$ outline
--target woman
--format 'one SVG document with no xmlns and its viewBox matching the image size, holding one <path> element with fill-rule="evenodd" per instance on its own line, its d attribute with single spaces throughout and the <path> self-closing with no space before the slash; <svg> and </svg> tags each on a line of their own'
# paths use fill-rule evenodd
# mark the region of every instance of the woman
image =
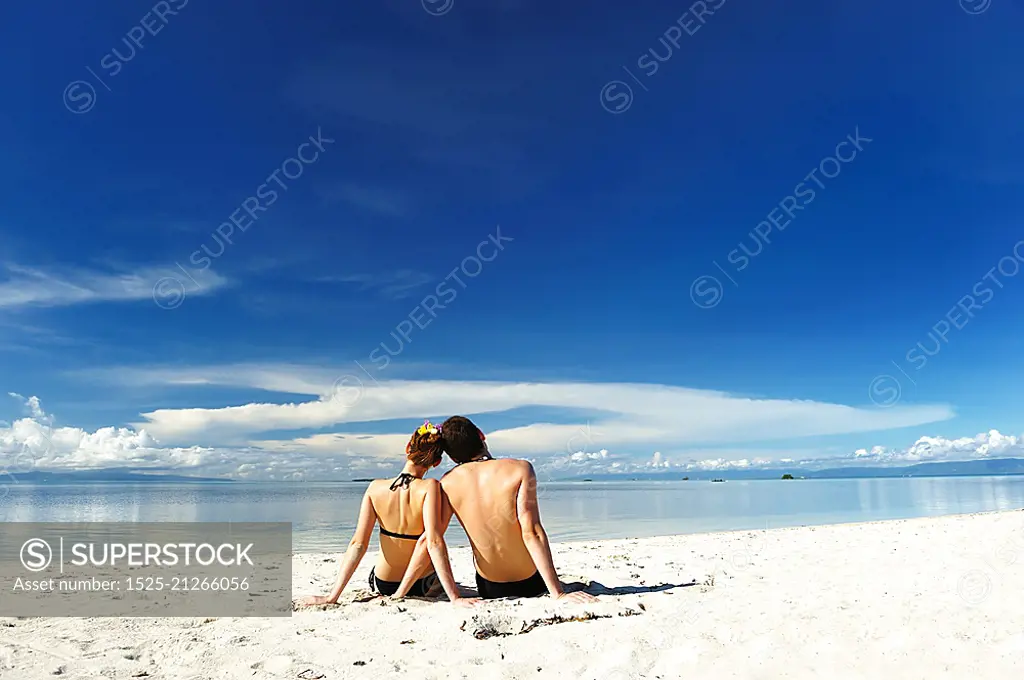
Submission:
<svg viewBox="0 0 1024 680">
<path fill-rule="evenodd" d="M 342 560 L 338 577 L 329 595 L 304 598 L 301 603 L 306 605 L 335 604 L 366 552 L 375 524 L 380 523 L 380 553 L 369 578 L 371 591 L 384 595 L 392 595 L 398 590 L 420 536 L 425 534 L 428 552 L 439 573 L 431 573 L 415 581 L 408 594 L 416 596 L 435 594 L 438 581 L 452 603 L 471 604 L 470 600 L 461 597 L 452 575 L 445 542 L 439 526 L 442 498 L 441 486 L 437 480 L 424 478 L 425 474 L 440 463 L 443 450 L 440 428 L 427 421 L 413 435 L 407 447 L 407 462 L 396 479 L 376 480 L 370 483 L 363 497 L 355 533 Z"/>
</svg>

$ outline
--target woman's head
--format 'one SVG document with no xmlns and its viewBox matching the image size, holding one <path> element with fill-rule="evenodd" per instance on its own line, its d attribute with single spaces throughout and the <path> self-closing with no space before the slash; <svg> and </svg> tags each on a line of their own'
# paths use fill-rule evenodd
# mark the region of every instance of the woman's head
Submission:
<svg viewBox="0 0 1024 680">
<path fill-rule="evenodd" d="M 443 435 L 444 449 L 456 463 L 467 463 L 486 451 L 485 436 L 470 419 L 460 416 L 452 416 L 442 424 L 441 429 Z"/>
<path fill-rule="evenodd" d="M 429 469 L 439 464 L 444 450 L 441 429 L 427 421 L 412 435 L 407 447 L 407 457 L 409 461 L 418 466 Z"/>
</svg>

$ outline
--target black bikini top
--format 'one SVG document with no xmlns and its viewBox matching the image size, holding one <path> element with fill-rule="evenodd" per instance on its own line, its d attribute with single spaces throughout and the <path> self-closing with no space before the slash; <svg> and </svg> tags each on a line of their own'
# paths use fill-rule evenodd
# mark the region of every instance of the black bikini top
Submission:
<svg viewBox="0 0 1024 680">
<path fill-rule="evenodd" d="M 413 479 L 421 479 L 408 473 L 403 472 L 397 477 L 391 485 L 389 490 L 393 491 L 399 488 L 408 488 Z M 397 539 L 418 540 L 422 534 L 418 535 L 410 535 L 391 532 L 385 529 L 382 524 L 379 527 L 379 534 Z"/>
</svg>

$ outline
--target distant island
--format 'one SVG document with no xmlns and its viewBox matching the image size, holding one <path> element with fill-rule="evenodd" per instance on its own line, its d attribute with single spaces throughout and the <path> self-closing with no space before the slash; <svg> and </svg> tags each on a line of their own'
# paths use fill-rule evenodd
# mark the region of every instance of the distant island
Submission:
<svg viewBox="0 0 1024 680">
<path fill-rule="evenodd" d="M 688 476 L 683 479 L 708 480 L 779 480 L 782 475 L 791 475 L 793 479 L 841 479 L 864 478 L 932 477 L 981 476 L 1001 476 L 1024 475 L 1024 459 L 1007 458 L 1003 459 L 980 459 L 967 461 L 933 462 L 897 467 L 868 466 L 815 469 L 795 468 L 791 466 L 758 469 L 714 470 L 703 471 L 692 469 L 686 471 Z M 677 472 L 643 473 L 630 477 L 634 481 L 679 481 Z M 601 481 L 627 481 L 622 475 L 608 474 L 595 475 L 591 478 Z"/>
<path fill-rule="evenodd" d="M 729 480 L 862 479 L 910 477 L 1008 476 L 1024 475 L 1024 459 L 1006 458 L 963 461 L 921 463 L 909 466 L 892 467 L 870 466 L 830 468 L 814 470 L 790 466 L 758 469 L 708 470 L 689 469 L 686 476 L 679 478 L 679 471 L 654 473 L 633 473 L 628 477 L 621 474 L 592 474 L 587 477 L 573 477 L 557 479 L 551 481 L 594 482 L 656 481 L 704 481 L 723 482 Z M 0 477 L 24 483 L 43 484 L 99 483 L 176 484 L 287 483 L 296 483 L 295 480 L 252 480 L 182 475 L 166 469 L 130 469 L 124 468 L 52 471 L 6 472 L 0 467 Z M 355 478 L 351 483 L 370 483 L 372 478 Z M 345 480 L 324 480 L 340 482 Z"/>
</svg>

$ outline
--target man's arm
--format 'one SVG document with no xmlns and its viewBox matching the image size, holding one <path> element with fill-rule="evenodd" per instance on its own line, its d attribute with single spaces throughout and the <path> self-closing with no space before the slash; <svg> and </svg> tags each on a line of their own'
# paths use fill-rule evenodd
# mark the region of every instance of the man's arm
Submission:
<svg viewBox="0 0 1024 680">
<path fill-rule="evenodd" d="M 319 596 L 307 597 L 302 600 L 303 604 L 335 604 L 366 552 L 377 517 L 368 489 L 363 498 L 355 532 L 341 563 L 338 576 L 332 589 L 327 597 Z"/>
<path fill-rule="evenodd" d="M 517 493 L 517 514 L 521 528 L 523 541 L 551 596 L 560 599 L 566 599 L 580 602 L 593 601 L 597 599 L 585 593 L 565 593 L 556 572 L 547 535 L 541 523 L 537 498 L 537 480 L 532 464 L 527 463 L 527 471 Z"/>
</svg>

